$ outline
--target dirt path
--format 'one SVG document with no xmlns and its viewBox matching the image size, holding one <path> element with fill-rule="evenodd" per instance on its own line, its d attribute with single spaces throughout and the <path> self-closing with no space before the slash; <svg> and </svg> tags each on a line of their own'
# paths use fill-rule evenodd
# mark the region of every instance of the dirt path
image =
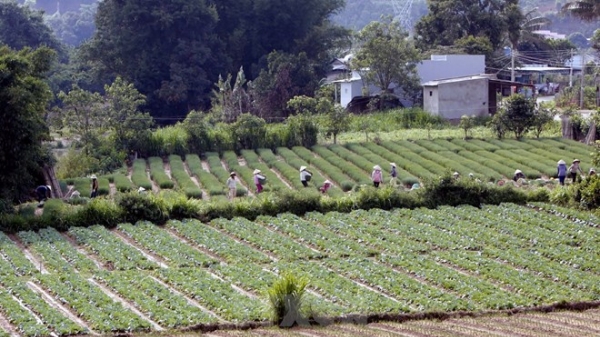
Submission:
<svg viewBox="0 0 600 337">
<path fill-rule="evenodd" d="M 246 189 L 249 197 L 254 197 L 255 195 L 247 182 L 243 181 L 239 175 L 237 178 L 238 185 L 239 184 Z M 230 172 L 230 170 L 227 164 L 222 160 L 221 159 L 221 164 L 226 171 Z M 244 165 L 242 165 L 240 164 L 240 166 L 245 166 L 246 164 L 245 160 L 239 158 L 238 156 L 238 163 L 240 163 L 240 159 L 241 160 L 243 161 Z"/>
<path fill-rule="evenodd" d="M 314 165 L 311 165 L 310 168 L 311 170 L 315 170 L 317 172 L 323 177 L 331 182 L 333 186 L 335 186 L 339 187 L 339 184 L 342 182 L 337 182 L 330 177 Z M 313 155 L 316 159 L 317 158 L 321 159 L 325 161 L 326 160 L 322 158 L 315 153 L 313 151 Z"/>
<path fill-rule="evenodd" d="M 155 193 L 155 194 L 160 192 L 160 188 L 156 182 L 151 178 L 151 175 L 149 171 L 147 171 L 147 176 L 150 181 L 152 185 L 152 192 Z"/>
<path fill-rule="evenodd" d="M 11 324 L 7 318 L 2 314 L 0 314 L 0 328 L 10 334 L 11 337 L 17 337 L 21 336 L 21 334 L 17 332 L 17 328 Z"/>
<path fill-rule="evenodd" d="M 31 290 L 37 293 L 52 307 L 56 309 L 66 316 L 71 320 L 85 329 L 92 335 L 99 335 L 95 332 L 86 323 L 78 317 L 78 315 L 72 312 L 57 301 L 41 287 L 33 282 L 29 281 L 27 285 Z"/>
<path fill-rule="evenodd" d="M 113 183 L 109 183 L 109 195 L 111 198 L 115 198 L 114 197 L 117 193 L 116 185 Z"/>
<path fill-rule="evenodd" d="M 289 189 L 294 189 L 294 187 L 289 183 L 287 179 L 284 178 L 280 172 L 273 167 L 269 167 L 270 171 L 274 173 Z M 262 159 L 262 158 L 259 157 L 259 162 L 264 164 L 268 166 Z"/>
<path fill-rule="evenodd" d="M 28 249 L 15 234 L 7 234 L 7 235 L 16 246 L 18 246 L 25 256 L 34 266 L 39 272 L 43 274 L 47 274 L 49 273 L 45 268 L 43 265 L 43 262 Z"/>
<path fill-rule="evenodd" d="M 166 162 L 167 163 L 163 163 L 163 167 L 166 174 L 169 178 L 170 179 L 172 180 L 172 177 L 170 163 Z"/>
<path fill-rule="evenodd" d="M 135 306 L 122 298 L 104 285 L 98 282 L 92 278 L 88 278 L 87 281 L 91 283 L 95 286 L 102 290 L 105 294 L 115 301 L 119 303 L 129 310 L 133 312 L 151 325 L 154 330 L 161 331 L 166 330 L 162 327 L 136 308 Z"/>
<path fill-rule="evenodd" d="M 202 193 L 202 199 L 204 200 L 208 200 L 210 199 L 208 191 L 207 191 L 203 188 L 202 187 L 196 176 L 192 174 L 190 170 L 187 162 L 184 162 L 183 165 L 184 165 L 184 169 L 189 176 L 192 181 L 201 189 Z"/>
<path fill-rule="evenodd" d="M 210 173 L 210 166 L 206 160 L 201 160 L 201 165 L 203 170 L 205 170 L 205 171 Z"/>
</svg>

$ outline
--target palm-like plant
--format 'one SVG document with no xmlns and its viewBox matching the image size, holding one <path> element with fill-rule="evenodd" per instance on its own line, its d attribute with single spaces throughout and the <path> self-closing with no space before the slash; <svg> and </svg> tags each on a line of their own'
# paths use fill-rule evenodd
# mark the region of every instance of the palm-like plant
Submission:
<svg viewBox="0 0 600 337">
<path fill-rule="evenodd" d="M 572 1 L 565 4 L 561 10 L 565 13 L 569 13 L 583 20 L 588 21 L 592 21 L 597 20 L 600 16 L 600 0 L 575 0 L 577 1 Z"/>
</svg>

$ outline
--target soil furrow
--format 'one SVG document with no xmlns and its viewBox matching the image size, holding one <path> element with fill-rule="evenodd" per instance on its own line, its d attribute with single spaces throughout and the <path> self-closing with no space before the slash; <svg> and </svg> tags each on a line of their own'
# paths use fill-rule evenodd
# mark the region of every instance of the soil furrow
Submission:
<svg viewBox="0 0 600 337">
<path fill-rule="evenodd" d="M 10 337 L 18 337 L 22 335 L 18 332 L 16 327 L 12 325 L 6 317 L 0 312 L 0 329 L 1 329 L 7 332 L 12 336 Z"/>
<path fill-rule="evenodd" d="M 283 176 L 277 169 L 273 167 L 269 167 L 270 171 L 274 173 L 278 178 L 278 179 L 282 181 L 284 185 L 285 185 L 290 189 L 294 189 L 294 188 L 290 182 L 284 177 Z M 259 157 L 259 162 L 264 164 L 267 166 L 268 166 L 263 160 L 263 159 Z"/>
<path fill-rule="evenodd" d="M 430 337 L 430 336 L 417 332 L 404 330 L 404 329 L 401 330 L 397 327 L 388 325 L 384 323 L 376 323 L 374 324 L 370 324 L 369 327 L 373 329 L 392 333 L 407 337 Z"/>
<path fill-rule="evenodd" d="M 19 248 L 27 259 L 31 262 L 38 271 L 43 274 L 47 274 L 49 273 L 45 268 L 43 264 L 42 260 L 38 259 L 21 241 L 15 234 L 7 234 L 7 235 L 15 245 L 19 247 Z"/>
<path fill-rule="evenodd" d="M 122 298 L 114 292 L 106 287 L 106 286 L 97 282 L 92 278 L 86 279 L 95 286 L 102 290 L 105 294 L 115 301 L 119 302 L 122 305 L 127 309 L 131 311 L 146 321 L 152 326 L 154 330 L 161 331 L 166 330 L 148 317 L 136 308 L 133 304 L 126 300 Z"/>
<path fill-rule="evenodd" d="M 201 189 L 202 193 L 202 199 L 205 200 L 209 200 L 209 195 L 208 193 L 203 187 L 198 180 L 196 176 L 192 174 L 190 170 L 187 162 L 184 162 L 183 165 L 184 165 L 184 169 L 196 186 L 197 186 Z"/>
<path fill-rule="evenodd" d="M 99 335 L 91 329 L 87 323 L 80 319 L 77 314 L 72 311 L 56 301 L 51 295 L 47 293 L 45 289 L 35 283 L 31 281 L 27 281 L 27 286 L 33 291 L 39 294 L 45 302 L 46 302 L 52 307 L 56 309 L 66 316 L 72 321 L 76 323 L 88 331 L 87 333 L 94 335 Z"/>
</svg>

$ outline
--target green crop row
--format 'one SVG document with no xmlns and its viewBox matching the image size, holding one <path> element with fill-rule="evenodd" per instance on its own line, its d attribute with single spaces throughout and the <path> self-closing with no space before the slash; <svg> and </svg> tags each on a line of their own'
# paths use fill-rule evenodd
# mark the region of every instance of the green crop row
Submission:
<svg viewBox="0 0 600 337">
<path fill-rule="evenodd" d="M 293 147 L 292 152 L 305 162 L 316 167 L 325 174 L 345 192 L 352 190 L 355 185 L 355 181 L 347 175 L 341 170 L 330 162 L 320 157 L 316 157 L 311 151 L 303 147 Z M 279 153 L 286 158 L 285 154 L 288 150 L 284 148 L 280 148 Z"/>
<path fill-rule="evenodd" d="M 252 169 L 257 169 L 261 170 L 261 175 L 267 178 L 265 188 L 266 191 L 274 191 L 288 189 L 288 187 L 266 164 L 261 162 L 257 154 L 252 150 L 241 150 L 241 155 L 245 160 L 248 167 Z"/>
<path fill-rule="evenodd" d="M 192 180 L 186 170 L 183 161 L 179 155 L 172 155 L 168 157 L 171 169 L 171 174 L 177 183 L 179 188 L 183 190 L 187 197 L 191 198 L 202 199 L 202 191 Z"/>
<path fill-rule="evenodd" d="M 326 147 L 317 145 L 312 148 L 314 152 L 318 154 L 322 158 L 326 160 L 352 179 L 359 184 L 371 184 L 370 174 L 371 170 L 369 169 L 368 173 L 362 169 L 353 162 L 346 158 L 341 157 L 330 149 Z"/>
<path fill-rule="evenodd" d="M 121 173 L 113 173 L 112 175 L 116 190 L 120 192 L 127 192 L 132 190 L 133 186 L 132 182 L 128 177 Z"/>
<path fill-rule="evenodd" d="M 449 169 L 439 164 L 434 160 L 430 160 L 425 158 L 420 155 L 421 152 L 428 152 L 428 150 L 421 148 L 416 148 L 418 145 L 406 142 L 406 144 L 410 144 L 413 146 L 410 148 L 404 147 L 394 142 L 382 142 L 380 147 L 384 148 L 394 154 L 401 157 L 410 162 L 420 166 L 426 170 L 437 176 L 441 176 L 448 173 Z M 427 176 L 427 174 L 423 174 L 422 176 Z M 416 172 L 415 174 L 419 176 Z"/>
<path fill-rule="evenodd" d="M 148 159 L 150 170 L 150 174 L 152 179 L 158 184 L 161 189 L 170 189 L 174 187 L 174 183 L 173 182 L 166 173 L 164 169 L 164 163 L 161 157 L 150 157 Z"/>
<path fill-rule="evenodd" d="M 223 158 L 227 165 L 230 171 L 228 171 L 224 168 L 217 152 L 212 152 L 206 153 L 206 158 L 209 165 L 211 171 L 218 179 L 225 193 L 227 192 L 226 182 L 230 175 L 231 171 L 235 171 L 239 181 L 242 177 L 247 184 L 252 184 L 252 179 L 248 181 L 248 175 L 251 175 L 252 172 L 248 172 L 247 170 L 242 170 L 236 167 L 232 167 L 231 164 L 234 164 L 233 158 L 235 158 L 235 163 L 237 163 L 237 155 L 232 151 L 228 151 L 223 154 Z M 242 185 L 237 188 L 236 194 L 238 197 L 247 195 L 247 191 Z M 227 157 L 229 161 L 226 159 Z M 252 186 L 254 185 L 247 185 Z"/>
<path fill-rule="evenodd" d="M 136 159 L 132 166 L 132 171 L 131 180 L 136 186 L 141 187 L 149 191 L 153 190 L 152 189 L 152 183 L 148 177 L 147 170 L 147 162 L 143 159 Z"/>
<path fill-rule="evenodd" d="M 74 186 L 74 190 L 80 192 L 81 197 L 90 197 L 91 193 L 91 188 L 92 180 L 89 178 L 78 178 L 70 180 Z M 98 178 L 98 195 L 108 195 L 110 192 L 110 186 L 109 181 L 107 177 L 102 176 Z"/>
<path fill-rule="evenodd" d="M 202 187 L 207 190 L 208 194 L 212 197 L 225 194 L 225 189 L 216 177 L 211 173 L 203 169 L 201 161 L 198 155 L 194 154 L 186 155 L 186 161 L 192 175 L 196 176 Z"/>
<path fill-rule="evenodd" d="M 285 161 L 279 158 L 269 149 L 258 149 L 257 152 L 261 159 L 266 163 L 269 168 L 273 170 L 277 170 L 281 175 L 290 185 L 296 189 L 300 189 L 304 188 L 300 180 L 300 176 L 299 167 L 295 168 L 291 166 Z M 315 181 L 311 180 L 308 185 L 316 186 L 320 186 L 318 180 L 320 180 L 321 185 L 323 180 L 317 178 L 315 172 L 311 172 L 313 173 L 312 178 L 316 179 Z"/>
<path fill-rule="evenodd" d="M 386 183 L 391 179 L 390 172 L 391 168 L 390 161 L 386 158 L 384 158 L 378 154 L 373 152 L 369 149 L 359 144 L 347 144 L 346 147 L 353 152 L 361 156 L 370 161 L 370 163 L 375 163 L 380 165 L 383 171 L 384 184 Z M 397 171 L 398 175 L 397 179 L 404 185 L 412 185 L 419 182 L 418 178 L 404 169 L 402 166 L 397 166 Z M 418 172 L 423 171 L 416 168 L 418 167 L 412 167 L 417 170 L 412 172 Z"/>
</svg>

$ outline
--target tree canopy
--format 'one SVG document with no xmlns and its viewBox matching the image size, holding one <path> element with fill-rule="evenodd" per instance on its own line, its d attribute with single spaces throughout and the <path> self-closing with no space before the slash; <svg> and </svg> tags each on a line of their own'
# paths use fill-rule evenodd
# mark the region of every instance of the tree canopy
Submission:
<svg viewBox="0 0 600 337">
<path fill-rule="evenodd" d="M 55 37 L 52 31 L 44 22 L 42 12 L 33 10 L 26 6 L 20 6 L 15 2 L 0 2 L 0 43 L 6 45 L 15 50 L 19 50 L 27 47 L 36 48 L 46 46 L 57 51 L 62 51 L 62 46 Z"/>
<path fill-rule="evenodd" d="M 47 105 L 51 97 L 51 93 L 47 84 L 44 79 L 44 74 L 49 70 L 55 56 L 55 52 L 48 48 L 40 48 L 34 51 L 29 48 L 16 52 L 3 45 L 0 49 L 0 115 L 0 144 L 0 199 L 17 200 L 28 194 L 29 189 L 34 188 L 35 177 L 39 175 L 41 167 L 47 158 L 43 149 L 42 141 L 49 139 L 49 131 L 44 119 Z"/>
</svg>

